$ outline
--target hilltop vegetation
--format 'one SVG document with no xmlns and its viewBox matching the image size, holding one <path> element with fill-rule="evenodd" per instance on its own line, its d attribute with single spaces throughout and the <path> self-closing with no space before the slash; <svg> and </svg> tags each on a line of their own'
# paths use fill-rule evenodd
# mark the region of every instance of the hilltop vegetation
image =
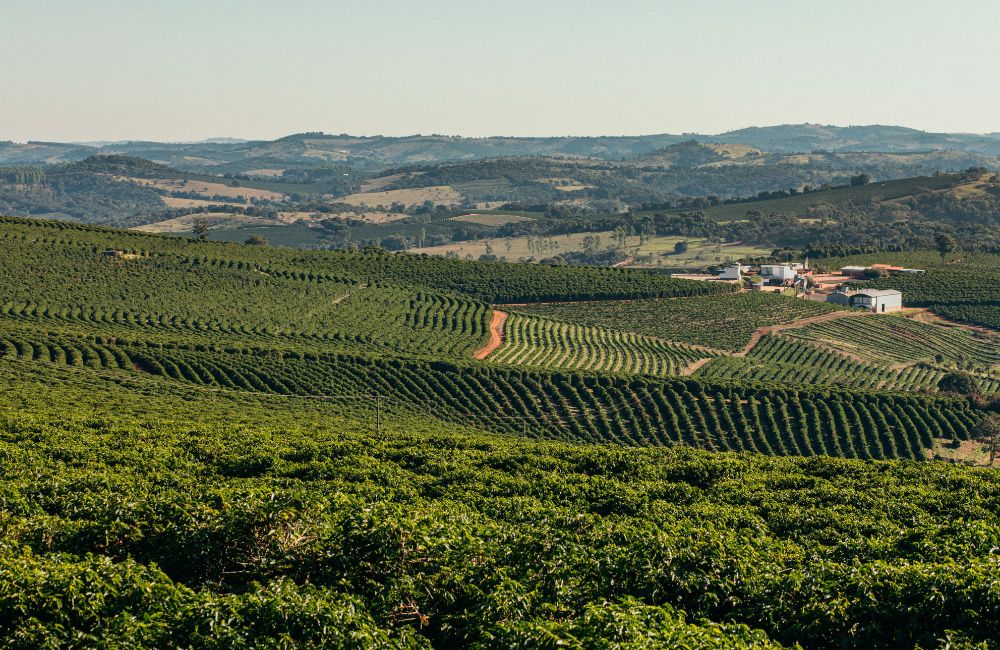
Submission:
<svg viewBox="0 0 1000 650">
<path fill-rule="evenodd" d="M 948 151 L 993 156 L 1000 155 L 1000 136 L 993 134 L 982 135 L 929 133 L 895 126 L 840 127 L 804 124 L 749 128 L 716 135 L 668 134 L 610 137 L 509 137 L 467 138 L 435 134 L 398 137 L 313 133 L 294 134 L 272 141 L 251 141 L 227 139 L 190 143 L 125 142 L 90 145 L 47 142 L 0 143 L 0 164 L 37 164 L 48 160 L 75 161 L 97 154 L 122 154 L 163 161 L 172 166 L 193 171 L 216 169 L 226 172 L 243 172 L 272 167 L 298 167 L 322 161 L 347 161 L 364 168 L 380 168 L 432 161 L 436 162 L 510 156 L 552 156 L 593 158 L 613 161 L 639 156 L 694 139 L 699 142 L 744 145 L 767 152 L 787 153 L 816 151 L 925 153 L 931 151 Z"/>
<path fill-rule="evenodd" d="M 1000 155 L 969 151 L 902 146 L 860 151 L 847 145 L 839 151 L 805 149 L 792 153 L 727 141 L 679 139 L 671 136 L 616 141 L 635 152 L 614 156 L 601 139 L 486 139 L 473 141 L 435 136 L 398 139 L 299 134 L 271 142 L 174 145 L 135 143 L 79 148 L 40 144 L 0 146 L 0 162 L 11 162 L 0 175 L 0 213 L 68 219 L 84 222 L 191 234 L 195 215 L 215 225 L 214 238 L 241 242 L 251 235 L 264 236 L 275 244 L 311 248 L 349 248 L 377 244 L 392 250 L 466 242 L 486 237 L 546 236 L 625 229 L 627 235 L 687 236 L 769 248 L 837 243 L 874 244 L 881 225 L 893 223 L 891 243 L 922 247 L 939 230 L 947 230 L 964 243 L 996 244 L 997 183 Z M 604 264 L 619 260 L 590 254 L 587 263 Z M 953 173 L 965 169 L 980 170 L 976 179 Z M 851 187 L 859 178 L 873 180 L 868 186 Z M 517 222 L 489 218 L 519 216 Z"/>
</svg>

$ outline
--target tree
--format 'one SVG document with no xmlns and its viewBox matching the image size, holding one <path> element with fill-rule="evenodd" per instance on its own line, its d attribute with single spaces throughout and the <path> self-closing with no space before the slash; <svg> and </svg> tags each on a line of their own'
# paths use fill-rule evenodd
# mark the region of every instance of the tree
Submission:
<svg viewBox="0 0 1000 650">
<path fill-rule="evenodd" d="M 198 217 L 191 221 L 191 232 L 201 240 L 206 240 L 212 232 L 211 224 L 205 217 Z"/>
<path fill-rule="evenodd" d="M 990 455 L 989 459 L 989 463 L 992 467 L 998 453 L 1000 453 L 1000 414 L 995 413 L 991 413 L 981 420 L 976 426 L 973 431 L 973 437 L 985 445 Z"/>
<path fill-rule="evenodd" d="M 254 234 L 249 236 L 244 242 L 246 245 L 259 246 L 266 246 L 270 243 L 266 236 Z"/>
<path fill-rule="evenodd" d="M 675 243 L 674 250 L 675 254 L 682 254 L 688 251 L 689 245 L 687 241 L 680 241 Z"/>
<path fill-rule="evenodd" d="M 319 223 L 323 230 L 322 238 L 330 242 L 330 245 L 335 248 L 345 248 L 349 245 L 351 236 L 351 228 L 344 223 L 335 219 L 325 219 Z"/>
<path fill-rule="evenodd" d="M 944 375 L 938 382 L 938 389 L 943 392 L 962 394 L 967 395 L 973 393 L 975 389 L 975 385 L 972 379 L 968 374 L 960 372 L 951 372 Z"/>
<path fill-rule="evenodd" d="M 858 175 L 851 177 L 850 182 L 851 186 L 863 186 L 868 184 L 872 181 L 870 175 L 866 173 L 863 173 Z"/>
<path fill-rule="evenodd" d="M 941 256 L 942 260 L 949 254 L 957 250 L 957 243 L 955 239 L 951 234 L 945 233 L 939 233 L 934 237 L 935 246 Z"/>
</svg>

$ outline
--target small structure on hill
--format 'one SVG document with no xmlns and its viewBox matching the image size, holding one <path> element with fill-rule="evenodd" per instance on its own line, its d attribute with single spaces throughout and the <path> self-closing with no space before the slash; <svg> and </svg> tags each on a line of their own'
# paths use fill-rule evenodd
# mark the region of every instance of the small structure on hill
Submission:
<svg viewBox="0 0 1000 650">
<path fill-rule="evenodd" d="M 907 268 L 885 264 L 873 264 L 870 266 L 846 266 L 839 269 L 842 275 L 853 278 L 860 279 L 872 274 L 877 275 L 912 274 L 921 274 L 926 272 L 922 269 Z"/>
<path fill-rule="evenodd" d="M 856 308 L 862 308 L 875 313 L 888 313 L 902 310 L 902 295 L 900 291 L 891 289 L 881 290 L 874 289 L 848 290 L 841 289 L 827 297 L 828 302 Z"/>
<path fill-rule="evenodd" d="M 862 266 L 845 266 L 840 269 L 840 273 L 844 276 L 855 278 L 862 278 L 866 271 L 868 271 L 870 267 Z"/>
<path fill-rule="evenodd" d="M 718 279 L 721 280 L 742 280 L 742 265 L 739 263 L 735 263 L 724 268 L 719 274 Z"/>
<path fill-rule="evenodd" d="M 793 282 L 798 272 L 790 265 L 762 265 L 760 269 L 760 275 L 766 284 L 784 284 Z"/>
</svg>

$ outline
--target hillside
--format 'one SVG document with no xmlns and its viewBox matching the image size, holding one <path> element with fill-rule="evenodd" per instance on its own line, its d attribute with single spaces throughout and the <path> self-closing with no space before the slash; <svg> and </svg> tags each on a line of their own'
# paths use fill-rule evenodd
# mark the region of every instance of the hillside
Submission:
<svg viewBox="0 0 1000 650">
<path fill-rule="evenodd" d="M 465 261 L 373 251 L 310 251 L 211 242 L 66 223 L 0 217 L 0 478 L 0 635 L 16 647 L 90 646 L 193 647 L 509 648 L 514 647 L 869 648 L 996 647 L 995 539 L 1000 535 L 999 482 L 978 431 L 996 413 L 1000 381 L 1000 333 L 954 326 L 923 312 L 869 315 L 784 296 L 734 292 L 732 285 L 680 280 L 646 271 Z M 957 372 L 970 377 L 975 394 L 942 390 L 938 383 Z M 992 256 L 967 258 L 970 270 L 989 268 Z"/>
<path fill-rule="evenodd" d="M 354 161 L 314 157 L 297 167 L 256 161 L 252 169 L 236 172 L 219 169 L 192 171 L 132 155 L 105 152 L 76 162 L 0 167 L 0 213 L 142 229 L 149 232 L 191 234 L 197 224 L 218 240 L 241 242 L 254 236 L 278 245 L 308 248 L 346 248 L 376 244 L 391 250 L 417 248 L 444 253 L 458 249 L 461 256 L 491 254 L 484 250 L 474 252 L 477 240 L 595 233 L 608 242 L 611 232 L 624 227 L 626 235 L 698 238 L 757 249 L 805 246 L 812 243 L 870 243 L 879 223 L 904 221 L 917 226 L 896 233 L 905 245 L 927 247 L 927 236 L 945 227 L 963 242 L 991 242 L 998 198 L 996 157 L 951 151 L 769 153 L 747 145 L 707 143 L 687 140 L 616 162 L 580 156 L 512 156 L 448 162 L 432 161 L 369 172 Z M 578 244 L 558 252 L 563 259 L 608 265 L 629 258 L 646 258 L 645 265 L 688 266 L 656 254 L 655 250 L 584 251 Z M 728 225 L 651 224 L 640 227 L 630 218 L 695 213 Z M 533 251 L 505 256 L 512 260 L 545 258 Z M 282 146 L 313 141 L 306 136 L 289 138 Z M 857 213 L 872 222 L 855 226 Z M 729 260 L 730 254 L 713 256 L 716 263 Z M 860 178 L 875 181 L 861 186 L 851 186 Z M 958 174 L 940 170 L 985 170 Z M 783 217 L 811 220 L 796 224 Z"/>
<path fill-rule="evenodd" d="M 172 385 L 155 379 L 2 362 L 0 405 L 2 498 L 8 505 L 0 564 L 0 634 L 24 646 L 64 645 L 82 638 L 142 647 L 223 644 L 230 647 L 288 644 L 356 648 L 529 647 L 559 639 L 564 647 L 582 648 L 594 643 L 718 648 L 811 647 L 993 647 L 998 636 L 991 541 L 999 530 L 996 471 L 932 464 L 806 459 L 573 445 L 487 435 L 383 410 L 379 432 L 370 406 L 302 398 L 280 400 Z"/>
<path fill-rule="evenodd" d="M 753 449 L 776 453 L 920 458 L 934 448 L 936 438 L 967 440 L 981 415 L 973 403 L 946 395 L 933 396 L 934 378 L 958 367 L 970 373 L 983 392 L 994 392 L 996 358 L 973 351 L 997 344 L 990 334 L 968 335 L 962 357 L 916 358 L 936 369 L 908 395 L 852 391 L 817 372 L 807 381 L 814 389 L 759 381 L 747 371 L 753 387 L 714 382 L 713 374 L 686 377 L 693 362 L 738 350 L 759 328 L 807 320 L 830 309 L 791 298 L 733 295 L 733 285 L 679 280 L 643 271 L 473 262 L 373 252 L 306 252 L 212 243 L 6 218 L 0 225 L 9 272 L 0 282 L 0 353 L 7 358 L 136 372 L 196 385 L 287 395 L 387 395 L 404 408 L 458 423 L 482 423 L 496 417 L 495 429 L 564 440 L 626 442 L 639 445 L 689 444 L 710 449 Z M 482 362 L 472 357 L 487 341 L 495 303 L 553 303 L 566 305 L 511 308 L 552 318 L 545 337 L 514 335 L 519 319 L 508 319 L 504 344 Z M 912 426 L 912 409 L 935 422 L 933 430 Z M 844 445 L 822 438 L 827 425 L 843 430 Z M 587 360 L 571 360 L 580 336 L 587 341 Z M 869 420 L 868 409 L 889 409 L 893 420 Z M 891 363 L 872 360 L 869 370 L 888 374 Z M 572 335 L 565 325 L 575 321 L 592 328 Z M 838 409 L 845 401 L 854 404 L 846 415 Z M 819 368 L 830 353 L 812 359 Z"/>
</svg>

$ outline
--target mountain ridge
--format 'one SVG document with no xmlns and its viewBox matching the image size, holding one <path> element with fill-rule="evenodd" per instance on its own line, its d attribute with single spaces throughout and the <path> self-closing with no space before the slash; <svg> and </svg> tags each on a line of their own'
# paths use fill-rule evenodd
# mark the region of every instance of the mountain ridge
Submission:
<svg viewBox="0 0 1000 650">
<path fill-rule="evenodd" d="M 995 156 L 1000 155 L 1000 134 L 938 133 L 891 125 L 832 126 L 807 123 L 749 127 L 717 134 L 663 134 L 607 136 L 507 136 L 469 137 L 437 134 L 400 136 L 333 134 L 310 132 L 292 134 L 273 140 L 243 140 L 235 138 L 217 138 L 191 143 L 140 141 L 115 142 L 98 145 L 33 140 L 26 143 L 0 142 L 0 165 L 35 164 L 78 161 L 95 154 L 117 154 L 137 156 L 191 171 L 214 170 L 220 173 L 243 173 L 258 165 L 313 166 L 332 163 L 346 163 L 363 170 L 377 170 L 401 165 L 519 156 L 550 156 L 591 158 L 608 161 L 631 160 L 677 144 L 692 141 L 704 144 L 745 145 L 767 153 L 850 152 L 887 152 L 952 151 Z"/>
</svg>

